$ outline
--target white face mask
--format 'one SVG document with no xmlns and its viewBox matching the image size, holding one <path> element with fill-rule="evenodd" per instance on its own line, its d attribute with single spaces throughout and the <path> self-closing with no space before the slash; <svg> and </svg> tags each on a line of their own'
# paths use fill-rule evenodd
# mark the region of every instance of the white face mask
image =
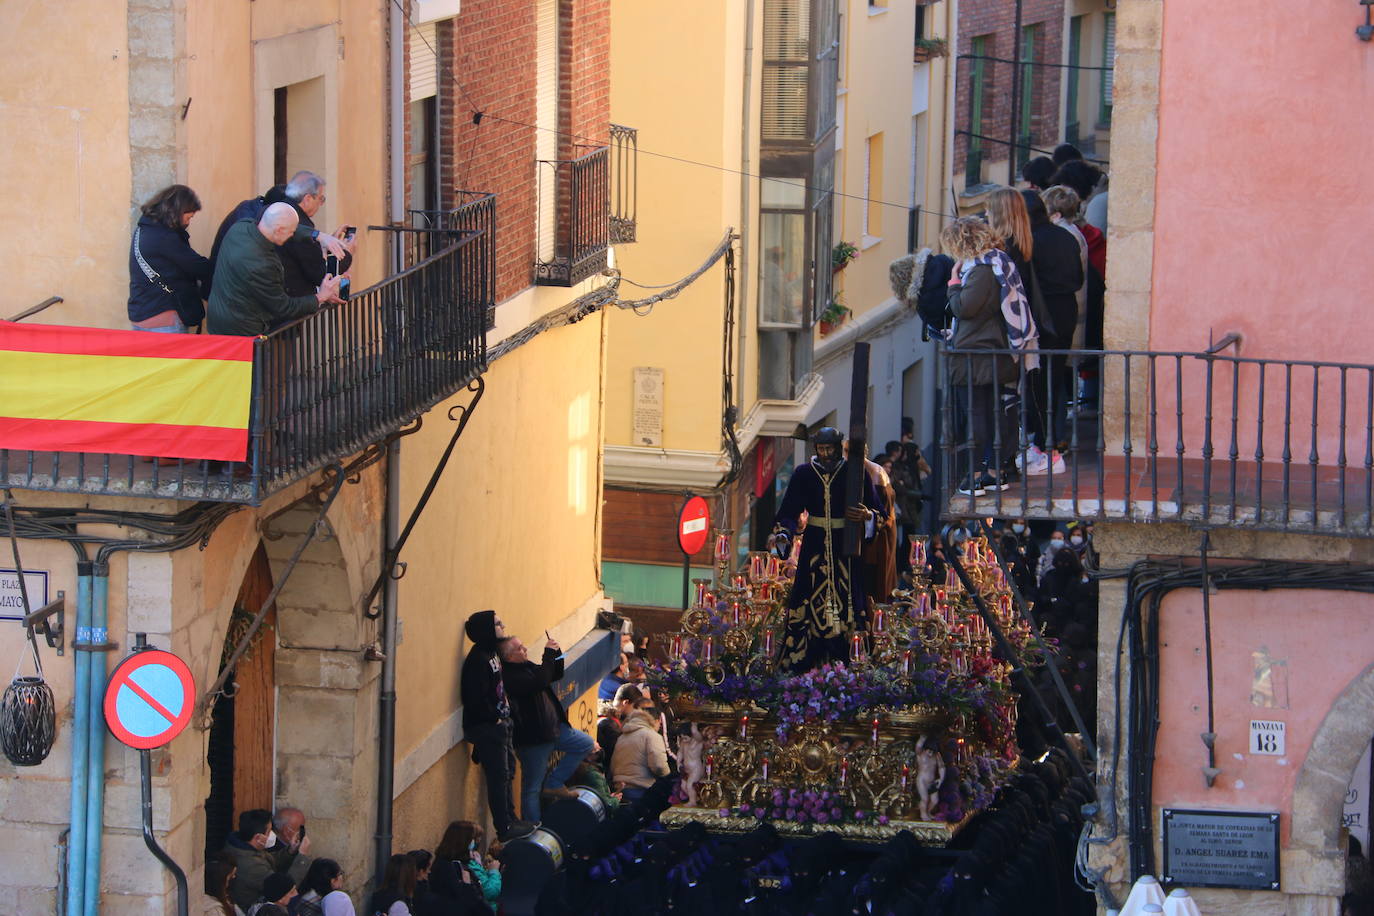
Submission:
<svg viewBox="0 0 1374 916">
<path fill-rule="evenodd" d="M 475 839 L 470 841 L 469 850 L 470 852 L 474 852 L 477 848 L 477 844 Z"/>
<path fill-rule="evenodd" d="M 263 849 L 269 849 L 276 845 L 278 837 L 273 830 L 269 829 L 267 835 L 267 839 L 264 845 Z"/>
<path fill-rule="evenodd" d="M 1083 536 L 1075 535 L 1070 538 L 1070 543 L 1074 546 L 1081 546 L 1084 540 Z"/>
<path fill-rule="evenodd" d="M 1012 524 L 1012 531 L 1017 534 L 1022 534 L 1025 530 L 1025 525 L 1019 524 Z"/>
<path fill-rule="evenodd" d="M 1052 551 L 1062 548 L 1064 546 L 1064 542 L 1062 538 L 1055 538 L 1050 541 Z"/>
</svg>

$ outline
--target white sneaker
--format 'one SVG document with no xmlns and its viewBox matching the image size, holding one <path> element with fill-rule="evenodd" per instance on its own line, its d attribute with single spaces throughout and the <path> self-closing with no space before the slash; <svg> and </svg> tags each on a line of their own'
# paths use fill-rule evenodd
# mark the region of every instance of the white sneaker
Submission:
<svg viewBox="0 0 1374 916">
<path fill-rule="evenodd" d="M 1031 443 L 1024 453 L 1018 453 L 1015 457 L 1015 466 L 1024 473 L 1037 473 L 1033 471 L 1028 471 L 1026 467 L 1033 468 L 1042 463 L 1046 463 L 1048 460 L 1043 451 Z"/>
<path fill-rule="evenodd" d="M 1035 476 L 1047 474 L 1050 465 L 1050 459 L 1044 452 L 1037 448 L 1033 447 L 1027 452 L 1027 461 L 1021 472 L 1026 476 Z"/>
</svg>

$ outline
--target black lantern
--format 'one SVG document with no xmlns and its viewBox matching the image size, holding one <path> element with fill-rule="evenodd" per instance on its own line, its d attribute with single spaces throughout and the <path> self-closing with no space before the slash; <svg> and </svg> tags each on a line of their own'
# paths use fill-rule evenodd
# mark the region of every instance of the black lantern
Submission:
<svg viewBox="0 0 1374 916">
<path fill-rule="evenodd" d="M 10 762 L 17 766 L 37 766 L 43 762 L 53 747 L 56 729 L 54 695 L 42 677 L 16 677 L 0 697 L 0 747 Z"/>
</svg>

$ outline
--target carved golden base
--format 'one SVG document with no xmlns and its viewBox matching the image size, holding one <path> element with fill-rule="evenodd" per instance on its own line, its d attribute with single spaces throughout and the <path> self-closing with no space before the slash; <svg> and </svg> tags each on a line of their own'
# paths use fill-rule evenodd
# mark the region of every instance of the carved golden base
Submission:
<svg viewBox="0 0 1374 916">
<path fill-rule="evenodd" d="M 785 820 L 769 821 L 781 836 L 789 838 L 801 838 L 831 832 L 839 834 L 842 838 L 861 842 L 882 843 L 904 830 L 909 831 L 925 846 L 946 846 L 967 822 L 966 818 L 958 823 L 891 819 L 887 824 L 880 824 L 875 821 L 862 823 L 852 822 L 837 824 L 801 824 Z M 669 829 L 679 828 L 690 823 L 700 823 L 711 833 L 743 834 L 755 829 L 761 821 L 752 817 L 721 816 L 718 810 L 695 807 L 676 806 L 663 811 L 659 821 Z"/>
</svg>

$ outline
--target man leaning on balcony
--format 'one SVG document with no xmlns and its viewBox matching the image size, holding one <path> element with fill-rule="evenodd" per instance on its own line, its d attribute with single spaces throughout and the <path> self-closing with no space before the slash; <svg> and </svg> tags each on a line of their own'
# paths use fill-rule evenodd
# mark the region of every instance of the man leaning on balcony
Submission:
<svg viewBox="0 0 1374 916">
<path fill-rule="evenodd" d="M 265 335 L 274 327 L 313 312 L 325 304 L 339 303 L 339 278 L 331 275 L 324 278 L 316 293 L 290 297 L 286 291 L 283 265 L 275 250 L 293 237 L 299 227 L 299 216 L 289 203 L 274 203 L 265 210 L 259 220 L 244 219 L 234 224 L 226 234 L 216 264 L 213 284 L 207 310 L 208 333 L 241 336 Z"/>
</svg>

